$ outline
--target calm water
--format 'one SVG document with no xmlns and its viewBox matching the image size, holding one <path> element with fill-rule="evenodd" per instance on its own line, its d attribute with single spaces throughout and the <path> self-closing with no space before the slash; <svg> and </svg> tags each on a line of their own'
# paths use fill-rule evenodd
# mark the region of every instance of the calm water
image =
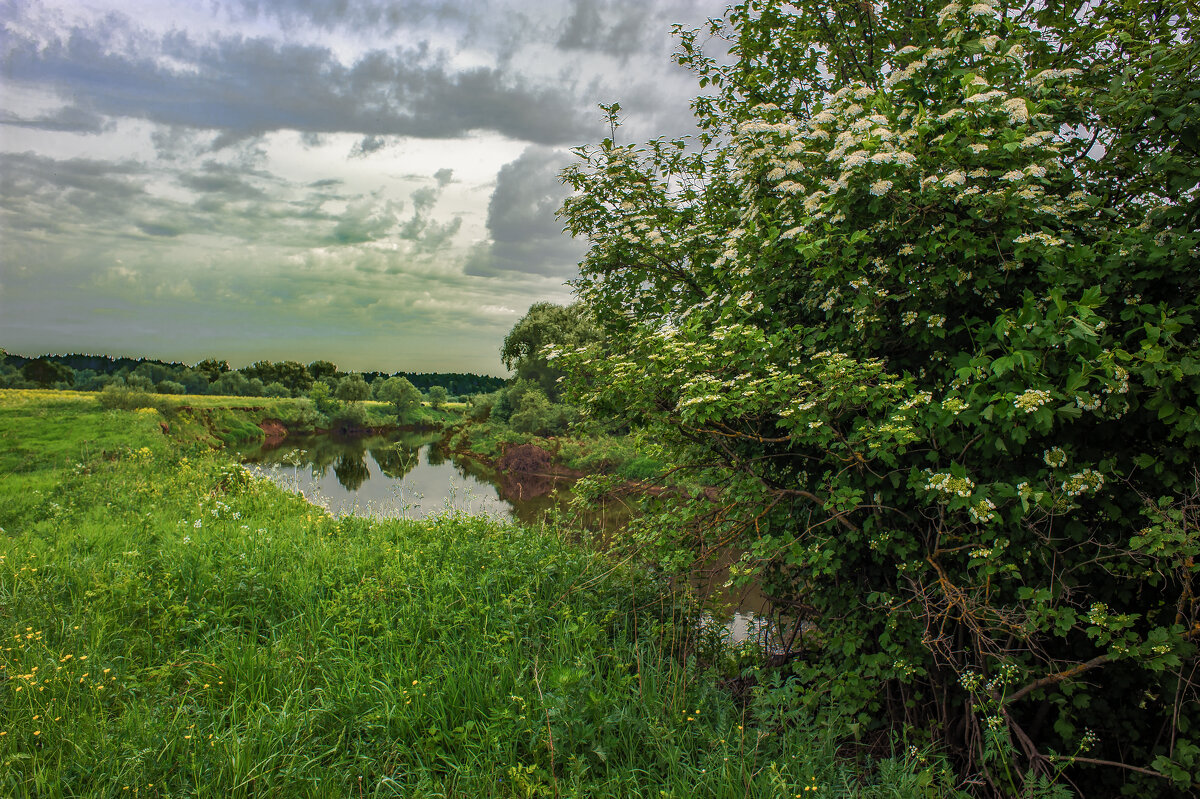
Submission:
<svg viewBox="0 0 1200 799">
<path fill-rule="evenodd" d="M 447 454 L 438 445 L 438 434 L 405 433 L 400 435 L 347 438 L 328 436 L 288 437 L 283 443 L 241 452 L 242 459 L 252 471 L 269 477 L 288 490 L 297 491 L 337 516 L 345 514 L 422 519 L 452 510 L 531 522 L 539 520 L 548 510 L 565 509 L 571 498 L 570 480 L 503 474 L 470 459 Z M 586 519 L 592 529 L 618 530 L 629 516 L 624 508 L 616 506 Z"/>
<path fill-rule="evenodd" d="M 568 511 L 571 481 L 500 473 L 471 459 L 444 453 L 436 433 L 405 433 L 388 436 L 345 438 L 330 436 L 289 437 L 281 443 L 241 452 L 247 467 L 336 514 L 421 519 L 454 510 L 533 523 L 552 510 Z M 691 583 L 702 596 L 710 597 L 734 643 L 763 635 L 766 600 L 757 589 L 726 590 L 722 588 L 727 571 L 719 566 L 696 572 Z M 631 512 L 618 502 L 580 517 L 577 511 L 569 511 L 577 523 L 606 537 L 620 532 Z"/>
</svg>

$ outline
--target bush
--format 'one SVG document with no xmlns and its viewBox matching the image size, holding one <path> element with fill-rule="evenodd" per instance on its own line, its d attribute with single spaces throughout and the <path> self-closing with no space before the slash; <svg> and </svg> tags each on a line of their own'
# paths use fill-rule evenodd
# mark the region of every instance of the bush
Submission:
<svg viewBox="0 0 1200 799">
<path fill-rule="evenodd" d="M 360 403 L 351 403 L 341 407 L 330 416 L 330 424 L 333 429 L 344 433 L 360 429 L 367 425 L 367 409 Z"/>
<path fill-rule="evenodd" d="M 492 412 L 494 404 L 497 400 L 497 394 L 493 394 L 475 395 L 467 414 L 472 421 L 480 422 L 488 419 Z"/>
<path fill-rule="evenodd" d="M 337 413 L 341 407 L 341 402 L 333 396 L 332 390 L 328 383 L 321 381 L 317 381 L 312 386 L 308 394 L 318 413 L 329 416 Z"/>
<path fill-rule="evenodd" d="M 697 100 L 702 146 L 600 144 L 568 171 L 567 228 L 593 242 L 577 281 L 608 341 L 560 359 L 576 395 L 598 414 L 620 416 L 674 447 L 678 459 L 721 488 L 719 514 L 707 498 L 664 506 L 648 524 L 663 546 L 736 542 L 747 553 L 735 574 L 757 574 L 773 594 L 814 622 L 817 640 L 789 663 L 796 680 L 778 700 L 792 714 L 846 712 L 860 733 L 877 725 L 931 731 L 996 793 L 1028 794 L 1071 767 L 1092 795 L 1185 793 L 1200 780 L 1196 667 L 1200 622 L 1196 464 L 1200 463 L 1199 234 L 1196 154 L 1166 130 L 1199 130 L 1200 39 L 1183 3 L 1146 4 L 1131 39 L 1126 22 L 1094 9 L 1094 25 L 1041 8 L 1023 20 L 989 2 L 947 5 L 936 20 L 904 15 L 899 4 L 863 4 L 866 16 L 830 24 L 825 3 L 755 1 L 731 8 L 726 29 L 737 62 L 726 67 L 707 58 L 686 34 L 679 55 L 717 95 Z M 1090 125 L 1107 147 L 1100 157 L 1076 133 Z"/>
<path fill-rule="evenodd" d="M 149 393 L 155 391 L 155 383 L 147 377 L 139 374 L 128 374 L 124 380 L 124 384 L 130 389 L 136 391 L 140 391 Z"/>
<path fill-rule="evenodd" d="M 307 398 L 298 398 L 290 405 L 282 420 L 289 430 L 311 430 L 318 427 L 327 427 L 330 423 L 328 417 L 318 411 L 315 403 Z"/>
<path fill-rule="evenodd" d="M 112 383 L 107 385 L 98 393 L 97 400 L 101 406 L 110 409 L 135 410 L 141 408 L 158 408 L 163 401 L 147 391 L 124 384 Z"/>
</svg>

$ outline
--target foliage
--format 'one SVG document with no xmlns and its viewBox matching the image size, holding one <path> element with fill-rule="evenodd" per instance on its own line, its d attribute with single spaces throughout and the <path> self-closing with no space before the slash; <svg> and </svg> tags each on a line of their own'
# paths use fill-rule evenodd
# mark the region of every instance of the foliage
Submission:
<svg viewBox="0 0 1200 799">
<path fill-rule="evenodd" d="M 309 397 L 314 404 L 317 412 L 321 414 L 328 415 L 336 413 L 341 407 L 341 402 L 334 396 L 328 383 L 323 381 L 317 381 L 312 386 L 309 392 Z"/>
<path fill-rule="evenodd" d="M 293 361 L 272 362 L 268 360 L 260 360 L 240 371 L 249 379 L 260 379 L 264 385 L 273 382 L 278 382 L 284 385 L 295 394 L 302 394 L 308 391 L 312 385 L 313 379 L 308 370 L 303 364 Z"/>
<path fill-rule="evenodd" d="M 506 368 L 515 370 L 517 379 L 536 382 L 551 401 L 557 401 L 559 394 L 558 379 L 562 373 L 549 364 L 544 354 L 546 347 L 578 347 L 597 341 L 598 335 L 586 306 L 578 302 L 565 307 L 547 302 L 539 302 L 532 305 L 505 337 L 501 350 L 501 357 Z"/>
<path fill-rule="evenodd" d="M 356 403 L 368 399 L 371 394 L 371 389 L 360 374 L 352 374 L 340 381 L 337 388 L 336 395 L 339 400 L 350 403 Z"/>
<path fill-rule="evenodd" d="M 1190 789 L 1200 778 L 1195 669 L 1200 613 L 1194 589 L 1200 536 L 1194 511 L 1200 446 L 1200 366 L 1195 318 L 1200 276 L 1197 270 L 1196 21 L 1179 2 L 1031 6 L 1018 13 L 989 0 L 969 5 L 788 3 L 758 0 L 737 5 L 709 31 L 732 42 L 733 62 L 721 64 L 699 49 L 700 33 L 683 31 L 679 57 L 714 94 L 696 99 L 699 139 L 584 147 L 564 178 L 576 192 L 562 209 L 569 231 L 592 241 L 576 287 L 607 339 L 599 346 L 560 349 L 554 364 L 568 372 L 573 395 L 598 415 L 622 417 L 673 448 L 678 464 L 699 469 L 721 498 L 669 504 L 639 524 L 663 548 L 737 542 L 746 550 L 739 574 L 757 574 L 778 597 L 817 626 L 793 665 L 787 696 L 801 711 L 824 713 L 829 696 L 862 727 L 887 724 L 931 733 L 995 792 L 1035 791 L 1074 778 L 1097 795 Z"/>
<path fill-rule="evenodd" d="M 210 382 L 214 382 L 220 378 L 222 374 L 230 371 L 229 361 L 210 358 L 201 361 L 196 364 L 195 369 L 206 377 Z"/>
<path fill-rule="evenodd" d="M 97 399 L 101 407 L 128 410 L 135 410 L 141 408 L 155 408 L 165 401 L 155 396 L 143 388 L 120 384 L 109 384 L 98 394 Z"/>
<path fill-rule="evenodd" d="M 69 385 L 74 383 L 74 373 L 70 367 L 45 359 L 27 361 L 21 368 L 22 375 L 27 379 L 43 387 L 52 385 L 61 382 Z"/>
<path fill-rule="evenodd" d="M 449 397 L 447 390 L 442 386 L 438 385 L 430 388 L 428 392 L 428 399 L 431 405 L 434 409 L 438 409 L 443 404 L 448 401 Z"/>
<path fill-rule="evenodd" d="M 34 358 L 8 354 L 0 363 L 0 387 L 25 388 L 40 384 L 24 376 L 21 369 L 34 360 L 58 367 L 35 365 L 32 369 L 54 368 L 56 379 L 44 384 L 61 388 L 70 386 L 69 376 L 75 375 L 74 389 L 99 392 L 107 383 L 126 381 L 131 378 L 146 379 L 152 386 L 168 380 L 182 384 L 189 395 L 262 396 L 272 392 L 270 396 L 304 396 L 313 382 L 325 382 L 335 389 L 344 375 L 332 362 L 319 360 L 302 367 L 295 362 L 274 363 L 263 359 L 239 370 L 232 370 L 228 361 L 212 358 L 201 361 L 192 367 L 179 363 L 168 363 L 153 359 L 74 354 L 64 355 L 52 354 Z M 466 395 L 500 388 L 506 381 L 496 377 L 466 373 L 421 373 L 399 372 L 392 375 L 375 371 L 361 375 L 369 385 L 376 386 L 392 376 L 405 377 L 423 392 L 434 386 L 443 386 L 450 395 Z M 275 383 L 284 386 L 287 394 L 280 393 Z"/>
<path fill-rule="evenodd" d="M 376 399 L 391 404 L 400 423 L 409 422 L 416 410 L 420 408 L 422 397 L 420 391 L 414 387 L 412 383 L 402 377 L 392 377 L 383 382 L 375 393 Z"/>
<path fill-rule="evenodd" d="M 323 360 L 317 360 L 308 364 L 306 368 L 307 371 L 314 382 L 326 380 L 336 377 L 339 373 L 337 366 L 331 362 Z"/>
<path fill-rule="evenodd" d="M 508 420 L 513 429 L 519 432 L 534 433 L 541 436 L 558 435 L 566 432 L 575 413 L 575 409 L 569 406 L 553 403 L 547 397 L 540 388 L 534 388 L 519 395 L 515 403 L 515 410 Z"/>
<path fill-rule="evenodd" d="M 264 388 L 264 396 L 268 397 L 279 398 L 291 397 L 291 393 L 286 386 L 278 382 L 273 382 L 268 384 Z"/>
<path fill-rule="evenodd" d="M 837 761 L 830 736 L 811 729 L 766 727 L 757 720 L 770 706 L 743 708 L 675 653 L 687 645 L 687 628 L 670 623 L 679 607 L 653 577 L 573 544 L 555 531 L 506 525 L 490 519 L 450 516 L 428 522 L 332 517 L 217 454 L 199 453 L 160 432 L 155 412 L 105 411 L 72 393 L 0 392 L 0 441 L 0 487 L 0 586 L 8 643 L 0 652 L 5 679 L 0 695 L 0 795 L 15 797 L 106 796 L 491 796 L 644 796 L 773 797 L 812 793 L 860 797 L 927 797 L 941 770 L 908 755 L 882 763 L 877 773 L 856 773 Z"/>
<path fill-rule="evenodd" d="M 329 415 L 331 428 L 343 433 L 352 432 L 367 426 L 367 410 L 361 402 L 349 402 Z"/>
</svg>

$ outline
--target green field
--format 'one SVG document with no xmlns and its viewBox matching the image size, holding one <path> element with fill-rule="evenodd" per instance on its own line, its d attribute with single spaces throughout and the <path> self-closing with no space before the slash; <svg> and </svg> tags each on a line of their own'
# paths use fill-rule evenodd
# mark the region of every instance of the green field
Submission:
<svg viewBox="0 0 1200 799">
<path fill-rule="evenodd" d="M 647 572 L 613 562 L 546 529 L 525 529 L 479 518 L 448 516 L 427 523 L 334 518 L 248 473 L 177 420 L 164 436 L 159 410 L 105 410 L 88 394 L 0 390 L 0 731 L 0 795 L 8 797 L 251 796 L 743 797 L 944 795 L 927 787 L 935 773 L 914 757 L 880 761 L 836 758 L 836 734 L 782 722 L 767 693 L 740 705 L 706 664 L 729 662 L 698 644 L 675 602 Z"/>
</svg>

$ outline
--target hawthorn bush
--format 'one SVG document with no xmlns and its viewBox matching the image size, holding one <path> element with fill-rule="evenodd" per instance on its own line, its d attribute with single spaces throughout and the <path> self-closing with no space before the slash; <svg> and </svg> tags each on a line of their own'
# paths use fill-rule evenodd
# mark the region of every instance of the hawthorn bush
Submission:
<svg viewBox="0 0 1200 799">
<path fill-rule="evenodd" d="M 550 352 L 575 402 L 649 430 L 679 465 L 699 469 L 720 496 L 665 504 L 639 521 L 641 536 L 668 560 L 733 543 L 745 551 L 738 578 L 761 580 L 790 616 L 810 619 L 776 703 L 781 723 L 806 715 L 848 713 L 852 730 L 931 738 L 955 756 L 983 794 L 1188 794 L 1200 780 L 1196 578 L 1200 509 L 1200 363 L 1197 359 L 1200 65 L 1195 22 L 1183 3 L 1041 4 L 1018 12 L 991 0 L 971 4 L 755 2 L 734 6 L 706 34 L 729 43 L 730 58 L 720 62 L 700 49 L 700 31 L 681 31 L 678 57 L 712 93 L 693 101 L 701 133 L 692 139 L 618 145 L 618 106 L 609 106 L 614 138 L 582 149 L 563 179 L 576 190 L 561 212 L 570 231 L 591 241 L 576 287 L 605 336 L 598 344 Z"/>
</svg>

